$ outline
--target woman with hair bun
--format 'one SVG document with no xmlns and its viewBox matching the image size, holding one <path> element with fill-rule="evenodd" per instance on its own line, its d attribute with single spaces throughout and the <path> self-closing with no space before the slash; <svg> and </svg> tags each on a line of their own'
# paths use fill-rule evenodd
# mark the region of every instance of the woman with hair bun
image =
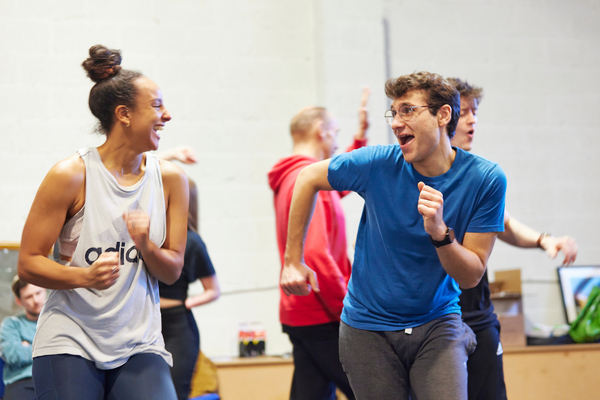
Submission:
<svg viewBox="0 0 600 400">
<path fill-rule="evenodd" d="M 37 397 L 41 399 L 87 399 L 170 400 L 176 397 L 169 370 L 172 360 L 161 336 L 158 281 L 171 284 L 177 280 L 182 270 L 186 241 L 188 198 L 188 181 L 182 170 L 170 162 L 158 159 L 147 151 L 157 150 L 162 128 L 172 118 L 164 105 L 161 91 L 155 83 L 138 72 L 121 69 L 121 52 L 97 45 L 90 48 L 89 57 L 82 65 L 95 84 L 90 92 L 89 107 L 98 120 L 98 130 L 107 136 L 105 142 L 97 148 L 82 149 L 52 167 L 39 188 L 24 227 L 19 257 L 18 272 L 20 277 L 33 284 L 53 290 L 40 316 L 33 346 L 33 378 Z M 46 257 L 57 240 L 61 260 L 57 263 Z"/>
</svg>

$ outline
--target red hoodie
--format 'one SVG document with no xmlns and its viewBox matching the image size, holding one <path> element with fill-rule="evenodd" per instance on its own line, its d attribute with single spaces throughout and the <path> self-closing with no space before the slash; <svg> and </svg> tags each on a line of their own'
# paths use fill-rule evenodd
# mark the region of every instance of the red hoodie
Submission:
<svg viewBox="0 0 600 400">
<path fill-rule="evenodd" d="M 315 209 L 309 226 L 304 247 L 304 258 L 306 265 L 315 271 L 321 291 L 316 294 L 313 290 L 308 296 L 286 296 L 280 288 L 280 320 L 282 324 L 292 326 L 302 326 L 322 324 L 332 322 L 339 322 L 351 270 L 351 265 L 347 255 L 347 247 L 344 215 L 340 199 L 344 194 L 334 191 L 319 191 Z M 287 237 L 289 213 L 294 186 L 298 175 L 304 167 L 319 160 L 301 155 L 294 155 L 279 160 L 268 174 L 269 184 L 274 193 L 274 203 L 278 244 L 282 267 Z M 356 140 L 348 151 L 364 146 L 367 140 Z"/>
</svg>

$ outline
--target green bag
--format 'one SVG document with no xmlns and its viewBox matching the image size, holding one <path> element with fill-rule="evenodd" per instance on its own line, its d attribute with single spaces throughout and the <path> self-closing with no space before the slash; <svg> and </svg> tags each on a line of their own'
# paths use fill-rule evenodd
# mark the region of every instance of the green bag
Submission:
<svg viewBox="0 0 600 400">
<path fill-rule="evenodd" d="M 571 323 L 569 334 L 576 343 L 589 343 L 598 341 L 600 338 L 600 287 L 593 287 L 586 304 L 576 319 L 576 320 Z"/>
</svg>

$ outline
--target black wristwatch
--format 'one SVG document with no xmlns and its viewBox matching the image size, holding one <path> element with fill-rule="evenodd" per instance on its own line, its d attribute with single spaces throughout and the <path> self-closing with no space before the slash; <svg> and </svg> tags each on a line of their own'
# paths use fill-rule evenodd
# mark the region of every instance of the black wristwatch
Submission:
<svg viewBox="0 0 600 400">
<path fill-rule="evenodd" d="M 430 235 L 430 239 L 433 245 L 437 248 L 438 248 L 451 243 L 455 240 L 455 234 L 453 228 L 449 227 L 447 227 L 447 228 L 444 239 L 440 241 L 435 241 Z"/>
</svg>

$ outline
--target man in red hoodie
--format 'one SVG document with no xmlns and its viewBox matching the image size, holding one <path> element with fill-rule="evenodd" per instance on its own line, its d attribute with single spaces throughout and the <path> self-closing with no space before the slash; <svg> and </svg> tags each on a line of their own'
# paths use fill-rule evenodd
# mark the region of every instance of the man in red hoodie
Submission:
<svg viewBox="0 0 600 400">
<path fill-rule="evenodd" d="M 294 369 L 290 400 L 334 400 L 336 386 L 351 400 L 355 398 L 339 360 L 338 343 L 340 317 L 351 271 L 351 265 L 346 252 L 347 248 L 344 215 L 340 199 L 347 193 L 322 191 L 318 194 L 315 209 L 305 240 L 305 263 L 318 273 L 320 288 L 328 288 L 318 293 L 312 292 L 307 296 L 285 296 L 280 288 L 280 319 L 284 332 L 288 334 L 293 346 Z M 305 107 L 292 118 L 290 129 L 293 142 L 293 154 L 279 160 L 268 174 L 269 183 L 274 193 L 278 245 L 282 266 L 287 236 L 289 211 L 295 182 L 300 171 L 308 165 L 331 157 L 336 149 L 338 128 L 336 120 L 322 107 Z M 366 145 L 368 124 L 366 105 L 370 90 L 364 88 L 359 115 L 359 127 L 349 151 Z"/>
</svg>

